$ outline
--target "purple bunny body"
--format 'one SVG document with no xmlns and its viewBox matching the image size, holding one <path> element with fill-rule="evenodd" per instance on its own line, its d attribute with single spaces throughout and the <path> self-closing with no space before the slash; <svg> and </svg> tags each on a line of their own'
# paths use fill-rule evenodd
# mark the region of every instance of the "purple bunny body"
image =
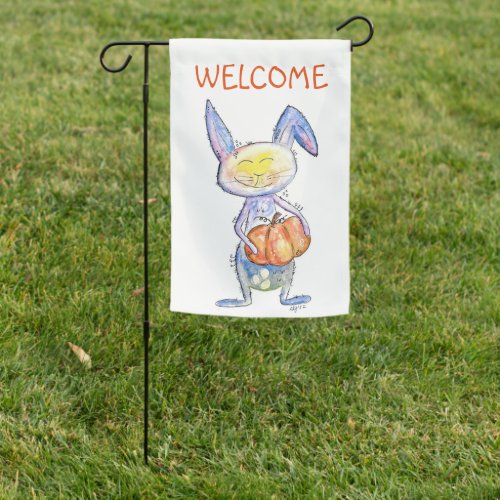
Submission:
<svg viewBox="0 0 500 500">
<path fill-rule="evenodd" d="M 286 212 L 300 218 L 306 236 L 310 233 L 308 223 L 300 211 L 278 196 L 278 192 L 284 189 L 293 179 L 297 170 L 295 157 L 291 150 L 294 140 L 313 156 L 317 156 L 318 148 L 315 136 L 306 118 L 295 108 L 288 106 L 280 117 L 274 131 L 272 142 L 257 142 L 236 148 L 230 133 L 226 126 L 209 101 L 207 101 L 206 112 L 206 124 L 211 147 L 220 162 L 217 177 L 218 184 L 225 192 L 246 198 L 235 224 L 235 232 L 240 240 L 236 253 L 236 268 L 243 297 L 242 299 L 223 299 L 216 302 L 219 307 L 247 306 L 252 302 L 251 289 L 265 291 L 281 288 L 280 301 L 283 305 L 294 305 L 308 303 L 312 298 L 307 295 L 288 297 L 295 269 L 295 261 L 282 266 L 256 264 L 247 258 L 244 248 L 246 244 L 255 255 L 258 249 L 247 237 L 250 230 L 256 226 L 270 221 L 277 211 Z"/>
</svg>

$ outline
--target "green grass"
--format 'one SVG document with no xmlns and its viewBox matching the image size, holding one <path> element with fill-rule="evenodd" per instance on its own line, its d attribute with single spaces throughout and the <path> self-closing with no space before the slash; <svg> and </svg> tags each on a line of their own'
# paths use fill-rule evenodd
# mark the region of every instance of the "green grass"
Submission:
<svg viewBox="0 0 500 500">
<path fill-rule="evenodd" d="M 6 0 L 0 7 L 1 86 L 0 165 L 0 498 L 110 497 L 341 498 L 499 498 L 498 469 L 498 239 L 499 92 L 498 7 L 492 0 L 359 2 L 337 1 L 194 1 Z M 352 314 L 346 317 L 309 320 L 244 320 L 169 314 L 168 50 L 151 49 L 151 196 L 159 199 L 151 208 L 152 338 L 151 467 L 142 466 L 142 298 L 131 293 L 142 284 L 141 204 L 141 52 L 137 50 L 126 74 L 106 74 L 98 63 L 99 48 L 112 39 L 186 37 L 327 38 L 336 36 L 334 26 L 355 12 L 370 15 L 377 26 L 374 40 L 353 55 L 351 199 Z M 84 348 L 92 356 L 93 368 L 86 371 L 67 347 L 67 340 Z M 351 26 L 342 37 L 363 37 L 364 26 Z M 127 51 L 115 49 L 108 62 L 119 64 Z"/>
</svg>

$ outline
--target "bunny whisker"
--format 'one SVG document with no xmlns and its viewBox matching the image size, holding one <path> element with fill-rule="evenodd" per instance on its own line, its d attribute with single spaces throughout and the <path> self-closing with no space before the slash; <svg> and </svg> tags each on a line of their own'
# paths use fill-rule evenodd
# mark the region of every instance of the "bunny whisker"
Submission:
<svg viewBox="0 0 500 500">
<path fill-rule="evenodd" d="M 284 169 L 280 171 L 276 172 L 273 174 L 270 175 L 275 175 L 285 172 L 290 171 L 290 168 L 286 168 L 288 169 Z"/>
<path fill-rule="evenodd" d="M 285 170 L 283 170 L 283 171 L 268 175 L 268 178 L 279 177 L 281 173 L 287 172 L 291 170 L 289 169 Z"/>
<path fill-rule="evenodd" d="M 273 181 L 280 178 L 284 178 L 293 177 L 293 174 L 289 175 L 281 176 L 269 177 L 268 176 L 267 180 L 273 180 Z"/>
<path fill-rule="evenodd" d="M 239 180 L 235 178 L 234 178 L 235 180 L 230 182 L 238 182 L 238 183 L 248 187 L 256 187 L 252 184 L 250 184 Z"/>
</svg>

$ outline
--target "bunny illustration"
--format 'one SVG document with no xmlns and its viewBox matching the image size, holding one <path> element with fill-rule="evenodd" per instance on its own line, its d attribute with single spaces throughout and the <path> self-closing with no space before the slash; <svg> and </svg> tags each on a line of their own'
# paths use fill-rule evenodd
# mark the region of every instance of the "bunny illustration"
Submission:
<svg viewBox="0 0 500 500">
<path fill-rule="evenodd" d="M 234 307 L 251 305 L 252 300 L 251 289 L 265 291 L 281 288 L 280 297 L 281 304 L 289 306 L 308 303 L 312 298 L 307 295 L 288 297 L 295 269 L 294 259 L 285 265 L 257 264 L 248 258 L 248 252 L 258 253 L 258 249 L 247 236 L 254 227 L 261 225 L 263 220 L 276 219 L 277 210 L 286 211 L 299 219 L 304 235 L 309 236 L 310 230 L 307 222 L 302 213 L 276 194 L 281 191 L 294 179 L 297 169 L 295 157 L 291 149 L 295 141 L 311 155 L 318 156 L 318 145 L 312 128 L 302 113 L 292 106 L 287 106 L 278 121 L 273 133 L 272 142 L 258 142 L 236 147 L 229 131 L 209 100 L 207 100 L 205 120 L 210 144 L 219 162 L 217 177 L 217 183 L 227 193 L 245 198 L 244 204 L 237 218 L 234 228 L 240 240 L 235 257 L 236 270 L 243 295 L 243 299 L 225 299 L 217 301 L 216 305 L 222 307 Z"/>
</svg>

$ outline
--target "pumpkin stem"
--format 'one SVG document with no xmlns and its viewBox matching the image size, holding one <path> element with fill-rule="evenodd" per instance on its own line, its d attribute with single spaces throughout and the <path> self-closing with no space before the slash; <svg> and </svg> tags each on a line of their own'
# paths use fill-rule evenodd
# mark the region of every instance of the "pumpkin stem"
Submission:
<svg viewBox="0 0 500 500">
<path fill-rule="evenodd" d="M 273 216 L 271 221 L 271 225 L 274 225 L 278 220 L 281 216 L 282 214 L 278 212 L 276 212 Z"/>
</svg>

